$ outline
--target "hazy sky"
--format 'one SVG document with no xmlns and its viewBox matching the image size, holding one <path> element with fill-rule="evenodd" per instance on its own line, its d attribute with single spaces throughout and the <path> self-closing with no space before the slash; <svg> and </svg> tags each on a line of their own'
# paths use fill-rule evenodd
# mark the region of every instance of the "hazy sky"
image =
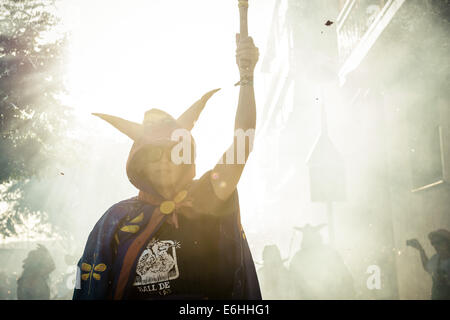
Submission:
<svg viewBox="0 0 450 320">
<path fill-rule="evenodd" d="M 106 123 L 90 115 L 91 112 L 108 113 L 138 122 L 142 122 L 144 111 L 153 108 L 161 108 L 176 117 L 209 90 L 216 88 L 222 88 L 208 103 L 193 131 L 197 146 L 197 177 L 212 168 L 232 141 L 239 88 L 233 85 L 240 79 L 235 60 L 235 35 L 239 30 L 239 12 L 237 0 L 180 0 L 166 1 L 156 0 L 148 1 L 138 0 L 116 1 L 94 0 L 63 1 L 61 11 L 64 23 L 71 33 L 70 52 L 70 62 L 68 66 L 69 94 L 67 101 L 76 111 L 81 120 L 110 137 L 116 144 L 95 149 L 98 157 L 114 159 L 114 168 L 120 168 L 124 186 L 110 187 L 114 180 L 102 182 L 103 190 L 113 197 L 120 197 L 115 191 L 120 190 L 123 198 L 135 195 L 136 191 L 126 178 L 125 169 L 126 155 L 133 142 Z M 266 94 L 260 69 L 269 35 L 275 0 L 249 0 L 249 32 L 260 51 L 260 59 L 255 71 L 255 88 L 258 116 L 262 114 Z M 255 215 L 251 194 L 256 192 L 248 170 L 243 174 L 239 188 L 244 225 L 253 220 Z M 93 132 L 83 132 L 87 144 L 92 144 Z M 250 235 L 257 225 L 247 228 Z M 94 171 L 92 175 L 106 180 Z M 256 154 L 252 154 L 254 162 Z"/>
<path fill-rule="evenodd" d="M 194 132 L 198 147 L 198 173 L 202 173 L 215 163 L 231 140 L 239 87 L 232 86 L 239 78 L 235 60 L 235 34 L 239 29 L 239 18 L 238 1 L 208 0 L 178 0 L 168 1 L 154 0 L 150 1 L 136 0 L 129 1 L 78 0 L 74 1 L 64 1 L 62 9 L 63 18 L 72 35 L 69 70 L 69 84 L 70 96 L 68 101 L 86 121 L 93 121 L 113 135 L 114 130 L 88 115 L 92 112 L 109 113 L 135 121 L 142 121 L 144 112 L 151 108 L 161 108 L 176 117 L 206 92 L 215 88 L 223 88 L 210 101 Z M 249 32 L 261 52 L 260 67 L 272 16 L 273 0 L 250 1 L 249 16 Z M 258 68 L 256 75 L 256 91 L 258 108 L 262 107 L 264 92 L 259 91 Z"/>
</svg>

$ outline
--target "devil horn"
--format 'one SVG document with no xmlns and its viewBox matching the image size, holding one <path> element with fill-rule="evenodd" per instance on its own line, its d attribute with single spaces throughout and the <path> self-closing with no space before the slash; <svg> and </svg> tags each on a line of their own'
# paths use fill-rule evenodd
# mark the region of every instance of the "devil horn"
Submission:
<svg viewBox="0 0 450 320">
<path fill-rule="evenodd" d="M 143 129 L 141 124 L 126 120 L 119 117 L 114 116 L 106 114 L 96 113 L 92 113 L 92 115 L 96 116 L 106 121 L 130 138 L 135 141 L 142 135 Z"/>
<path fill-rule="evenodd" d="M 209 91 L 205 94 L 180 116 L 177 120 L 178 123 L 184 128 L 190 131 L 193 127 L 195 123 L 198 119 L 207 102 L 211 97 L 215 93 L 220 90 L 220 88 Z"/>
</svg>

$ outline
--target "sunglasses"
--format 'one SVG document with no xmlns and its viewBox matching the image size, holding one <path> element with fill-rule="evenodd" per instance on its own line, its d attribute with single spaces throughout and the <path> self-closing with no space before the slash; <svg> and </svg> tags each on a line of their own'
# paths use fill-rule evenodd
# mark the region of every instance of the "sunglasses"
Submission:
<svg viewBox="0 0 450 320">
<path fill-rule="evenodd" d="M 143 159 L 144 163 L 155 163 L 161 160 L 164 154 L 168 154 L 169 155 L 169 159 L 172 163 L 172 150 L 174 146 L 153 146 L 145 149 L 142 160 Z M 183 150 L 182 148 L 178 156 L 182 158 L 183 156 Z M 191 160 L 193 161 L 193 155 Z"/>
<path fill-rule="evenodd" d="M 172 150 L 172 147 L 168 147 L 154 146 L 155 147 L 150 147 L 146 148 L 143 154 L 142 159 L 145 163 L 155 163 L 161 160 L 163 156 L 165 153 L 170 155 Z"/>
</svg>

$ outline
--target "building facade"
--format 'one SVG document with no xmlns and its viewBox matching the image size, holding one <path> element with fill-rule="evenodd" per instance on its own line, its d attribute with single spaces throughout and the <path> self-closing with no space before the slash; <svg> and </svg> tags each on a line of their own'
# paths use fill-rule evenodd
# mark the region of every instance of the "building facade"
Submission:
<svg viewBox="0 0 450 320">
<path fill-rule="evenodd" d="M 428 232 L 440 228 L 450 229 L 450 113 L 448 87 L 449 82 L 448 5 L 445 1 L 363 0 L 329 1 L 281 0 L 275 2 L 269 45 L 262 62 L 265 78 L 266 101 L 259 121 L 255 149 L 262 154 L 276 155 L 270 160 L 260 155 L 257 167 L 267 174 L 266 188 L 271 188 L 261 206 L 261 214 L 280 201 L 288 208 L 281 213 L 288 225 L 279 224 L 279 219 L 273 223 L 287 234 L 291 224 L 306 223 L 316 224 L 327 220 L 324 205 L 311 201 L 306 160 L 320 131 L 320 105 L 325 104 L 330 137 L 343 159 L 346 173 L 346 200 L 334 203 L 334 211 L 336 246 L 353 275 L 357 297 L 369 299 L 426 299 L 430 297 L 431 279 L 422 268 L 418 252 L 406 245 L 406 240 L 417 237 L 431 257 L 434 252 L 427 238 Z M 372 288 L 367 282 L 374 265 L 380 271 L 381 288 Z"/>
</svg>

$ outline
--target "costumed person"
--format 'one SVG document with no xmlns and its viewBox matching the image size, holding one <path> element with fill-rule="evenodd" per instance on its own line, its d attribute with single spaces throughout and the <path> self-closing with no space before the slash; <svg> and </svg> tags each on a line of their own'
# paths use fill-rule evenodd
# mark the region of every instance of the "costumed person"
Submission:
<svg viewBox="0 0 450 320">
<path fill-rule="evenodd" d="M 119 202 L 107 210 L 89 235 L 85 249 L 78 265 L 81 274 L 74 291 L 73 299 L 141 299 L 145 300 L 166 299 L 262 299 L 254 264 L 240 220 L 239 202 L 236 187 L 251 149 L 251 144 L 245 144 L 244 161 L 238 161 L 229 155 L 241 152 L 240 140 L 236 138 L 215 167 L 204 174 L 197 180 L 193 180 L 195 173 L 195 145 L 190 132 L 208 100 L 217 90 L 207 93 L 177 119 L 162 110 L 154 109 L 147 111 L 142 124 L 132 122 L 107 114 L 95 114 L 115 127 L 134 141 L 126 166 L 129 181 L 139 190 L 138 196 Z M 237 37 L 236 59 L 241 76 L 239 99 L 235 120 L 235 130 L 255 130 L 256 110 L 253 83 L 253 73 L 259 54 L 250 37 Z M 180 165 L 179 158 L 184 158 Z"/>
<path fill-rule="evenodd" d="M 50 300 L 50 288 L 48 282 L 50 273 L 55 270 L 55 264 L 49 252 L 46 247 L 39 244 L 37 249 L 30 251 L 27 257 L 23 262 L 23 271 L 21 276 L 17 281 L 17 296 L 18 300 Z"/>
<path fill-rule="evenodd" d="M 282 259 L 279 248 L 275 245 L 266 245 L 263 250 L 263 265 L 257 272 L 261 288 L 262 295 L 265 300 L 285 300 L 290 298 L 290 287 L 288 277 L 288 271 L 284 264 L 287 259 Z"/>
<path fill-rule="evenodd" d="M 290 282 L 293 287 L 293 298 L 306 300 L 315 299 L 325 300 L 348 299 L 354 298 L 354 294 L 353 279 L 350 272 L 338 252 L 329 246 L 324 244 L 319 230 L 326 225 L 324 224 L 313 226 L 307 224 L 303 227 L 295 227 L 296 230 L 301 231 L 303 235 L 301 245 L 301 249 L 296 253 L 292 259 L 289 267 L 290 277 Z"/>
<path fill-rule="evenodd" d="M 445 229 L 440 229 L 429 233 L 428 237 L 432 245 L 436 252 L 429 260 L 425 252 L 425 251 L 420 243 L 417 239 L 412 239 L 407 241 L 407 245 L 411 246 L 419 251 L 423 268 L 431 275 L 432 281 L 431 300 L 450 300 L 450 232 Z"/>
</svg>

